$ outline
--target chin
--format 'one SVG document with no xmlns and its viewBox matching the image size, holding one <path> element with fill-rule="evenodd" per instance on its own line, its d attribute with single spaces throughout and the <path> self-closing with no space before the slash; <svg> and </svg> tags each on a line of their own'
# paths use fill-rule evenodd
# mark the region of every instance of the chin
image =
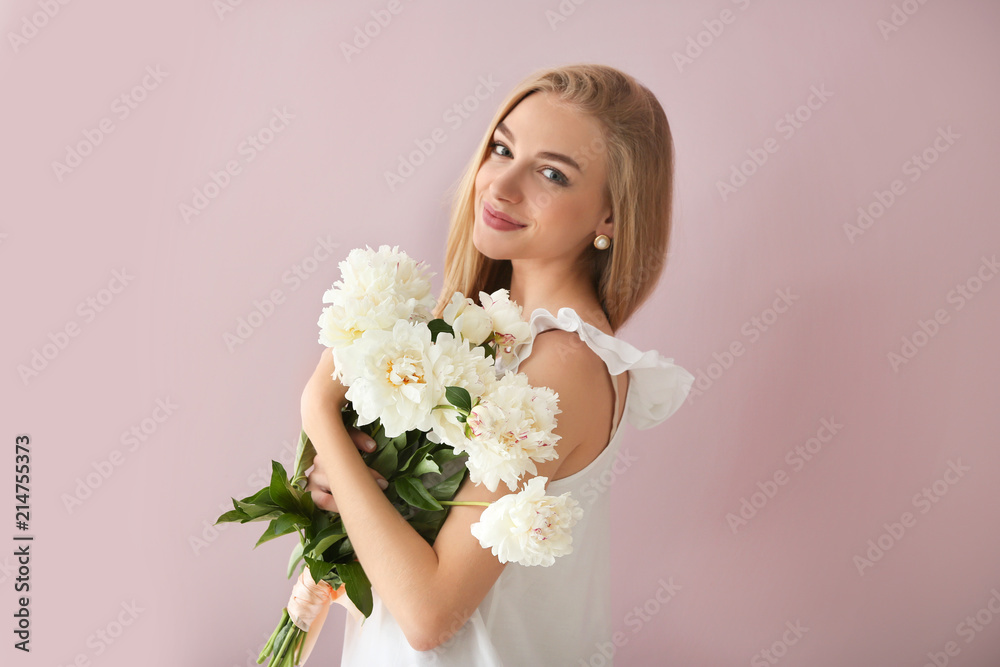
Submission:
<svg viewBox="0 0 1000 667">
<path fill-rule="evenodd" d="M 477 250 L 483 255 L 493 260 L 497 260 L 510 259 L 509 253 L 505 252 L 501 246 L 505 244 L 496 243 L 494 239 L 488 238 L 492 235 L 477 215 L 474 221 L 474 227 L 472 241 Z"/>
</svg>

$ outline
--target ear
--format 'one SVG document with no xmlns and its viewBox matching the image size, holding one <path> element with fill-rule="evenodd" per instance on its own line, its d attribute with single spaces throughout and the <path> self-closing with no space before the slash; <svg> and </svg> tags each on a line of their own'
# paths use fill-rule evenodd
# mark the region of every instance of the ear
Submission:
<svg viewBox="0 0 1000 667">
<path fill-rule="evenodd" d="M 606 216 L 598 225 L 594 235 L 605 235 L 611 238 L 614 236 L 614 220 L 609 210 Z"/>
</svg>

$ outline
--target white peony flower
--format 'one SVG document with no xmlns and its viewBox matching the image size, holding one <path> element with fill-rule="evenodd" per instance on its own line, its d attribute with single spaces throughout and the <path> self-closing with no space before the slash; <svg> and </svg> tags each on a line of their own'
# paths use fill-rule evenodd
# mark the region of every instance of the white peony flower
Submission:
<svg viewBox="0 0 1000 667">
<path fill-rule="evenodd" d="M 342 278 L 323 294 L 323 302 L 332 304 L 324 309 L 317 323 L 320 327 L 319 343 L 334 348 L 351 345 L 367 330 L 390 330 L 398 320 L 428 321 L 436 301 L 431 294 L 430 276 L 434 275 L 422 262 L 418 263 L 396 247 L 381 245 L 378 250 L 356 248 L 350 252 L 345 260 L 339 263 Z"/>
<path fill-rule="evenodd" d="M 430 353 L 432 371 L 436 380 L 442 387 L 455 386 L 462 387 L 468 391 L 473 402 L 491 390 L 496 383 L 493 361 L 485 355 L 485 350 L 481 347 L 470 347 L 470 342 L 446 333 L 439 333 Z M 443 442 L 453 446 L 465 440 L 465 424 L 458 421 L 459 412 L 450 407 L 433 410 L 431 417 L 432 432 L 428 434 L 437 436 L 434 441 Z M 441 403 L 450 406 L 445 397 Z"/>
<path fill-rule="evenodd" d="M 503 563 L 510 561 L 529 566 L 537 565 L 548 566 L 554 564 L 554 558 L 572 553 L 571 527 L 584 516 L 576 500 L 567 493 L 557 496 L 545 496 L 545 485 L 548 480 L 544 477 L 532 477 L 520 493 L 506 495 L 490 504 L 483 512 L 480 521 L 471 526 L 471 533 Z"/>
<path fill-rule="evenodd" d="M 494 335 L 492 340 L 497 350 L 496 358 L 505 362 L 512 362 L 515 356 L 514 351 L 517 346 L 527 341 L 530 337 L 530 328 L 528 323 L 523 320 L 521 306 L 509 299 L 509 292 L 505 289 L 499 289 L 491 295 L 480 291 L 480 301 L 485 311 L 491 318 Z"/>
<path fill-rule="evenodd" d="M 430 331 L 426 323 L 398 320 L 390 331 L 368 330 L 351 346 L 333 349 L 335 363 L 339 371 L 350 380 L 346 396 L 357 412 L 359 425 L 366 425 L 379 418 L 388 438 L 413 429 L 430 430 L 432 408 L 444 401 L 444 386 L 439 383 L 433 372 L 432 366 L 434 358 Z"/>
<path fill-rule="evenodd" d="M 542 462 L 559 458 L 554 445 L 560 437 L 552 432 L 556 425 L 555 415 L 560 412 L 557 406 L 558 395 L 547 387 L 532 387 L 525 374 L 507 371 L 472 409 L 467 421 L 472 435 L 452 444 L 456 453 L 467 452 L 470 478 L 474 483 L 482 483 L 493 492 L 501 481 L 505 482 L 511 491 L 516 489 L 518 481 L 525 472 L 536 473 L 535 462 Z"/>
<path fill-rule="evenodd" d="M 461 292 L 455 292 L 443 312 L 443 318 L 453 329 L 458 335 L 467 340 L 473 345 L 479 345 L 489 338 L 493 332 L 493 321 L 490 315 L 481 307 L 475 304 L 472 299 L 465 297 Z"/>
</svg>

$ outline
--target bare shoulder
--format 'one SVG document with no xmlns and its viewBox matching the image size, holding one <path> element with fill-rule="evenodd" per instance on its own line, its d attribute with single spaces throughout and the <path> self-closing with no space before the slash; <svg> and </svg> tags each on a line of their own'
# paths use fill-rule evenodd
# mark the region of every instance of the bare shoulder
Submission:
<svg viewBox="0 0 1000 667">
<path fill-rule="evenodd" d="M 578 333 L 556 329 L 552 329 L 537 335 L 533 341 L 530 355 L 520 364 L 519 369 L 530 376 L 537 375 L 566 382 L 591 381 L 605 372 L 605 363 L 580 337 Z"/>
<path fill-rule="evenodd" d="M 578 446 L 588 443 L 605 430 L 606 409 L 611 397 L 611 387 L 607 380 L 607 368 L 602 359 L 582 341 L 577 333 L 551 329 L 537 336 L 530 354 L 518 368 L 525 373 L 531 385 L 548 387 L 558 394 L 558 415 L 555 433 L 561 437 L 557 445 L 560 459 L 539 466 L 539 473 L 554 478 L 559 467 Z"/>
</svg>

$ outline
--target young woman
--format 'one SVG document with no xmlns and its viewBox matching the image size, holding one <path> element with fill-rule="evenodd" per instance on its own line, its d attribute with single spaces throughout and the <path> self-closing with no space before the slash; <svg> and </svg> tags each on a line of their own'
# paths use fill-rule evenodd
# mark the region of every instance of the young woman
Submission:
<svg viewBox="0 0 1000 667">
<path fill-rule="evenodd" d="M 318 506 L 338 512 L 375 592 L 374 612 L 362 625 L 348 617 L 342 665 L 576 666 L 607 650 L 615 626 L 610 610 L 609 501 L 606 482 L 620 445 L 622 420 L 646 429 L 669 417 L 685 400 L 694 378 L 689 372 L 653 351 L 641 352 L 613 335 L 653 291 L 664 264 L 671 225 L 673 146 L 666 116 L 653 94 L 630 76 L 607 66 L 579 65 L 542 70 L 518 85 L 501 105 L 457 189 L 447 249 L 445 279 L 437 317 L 455 290 L 477 299 L 479 292 L 507 288 L 531 324 L 532 340 L 517 351 L 514 367 L 528 376 L 530 384 L 551 387 L 559 396 L 557 459 L 538 465 L 538 475 L 548 477 L 547 494 L 571 492 L 585 515 L 573 528 L 573 552 L 549 567 L 502 564 L 469 533 L 483 509 L 477 506 L 453 506 L 433 546 L 413 531 L 383 495 L 378 474 L 366 467 L 357 449 L 367 449 L 367 435 L 345 429 L 339 415 L 346 389 L 333 378 L 332 354 L 326 349 L 301 398 L 303 426 L 319 453 L 308 487 Z M 466 481 L 455 500 L 493 501 L 510 492 L 502 484 L 495 493 Z"/>
</svg>

